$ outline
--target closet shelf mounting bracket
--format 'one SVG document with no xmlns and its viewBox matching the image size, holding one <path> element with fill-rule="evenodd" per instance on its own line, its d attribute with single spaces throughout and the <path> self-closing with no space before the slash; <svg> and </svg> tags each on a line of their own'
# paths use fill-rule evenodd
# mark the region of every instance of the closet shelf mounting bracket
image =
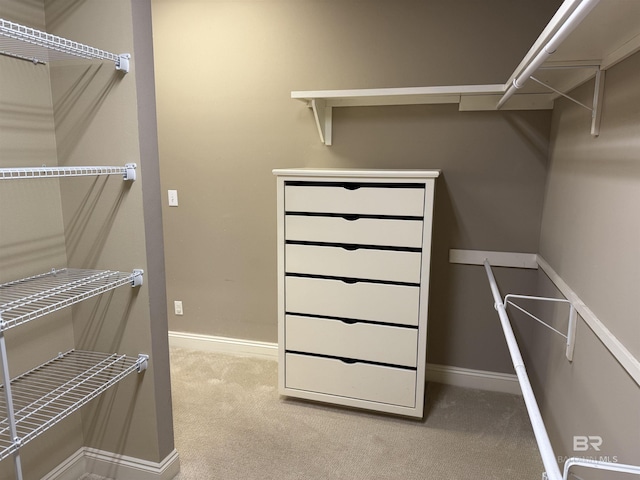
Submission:
<svg viewBox="0 0 640 480">
<path fill-rule="evenodd" d="M 566 299 L 532 296 L 512 294 L 508 294 L 504 298 L 502 305 L 506 310 L 507 305 L 510 305 L 517 309 L 566 339 L 566 358 L 571 362 L 573 358 L 576 331 L 577 315 L 577 311 L 571 302 Z M 519 299 L 560 303 L 565 303 L 569 305 L 569 314 L 567 334 L 565 334 L 548 324 L 519 305 L 510 300 L 513 299 Z M 494 308 L 498 309 L 497 304 Z"/>
<path fill-rule="evenodd" d="M 144 270 L 140 269 L 133 269 L 131 282 L 131 286 L 134 287 L 138 287 L 143 285 L 143 278 Z"/>
<path fill-rule="evenodd" d="M 317 99 L 313 98 L 308 102 L 308 106 L 313 110 L 314 118 L 317 127 L 321 142 L 328 146 L 332 146 L 332 107 L 327 105 L 325 100 L 321 99 Z"/>
<path fill-rule="evenodd" d="M 141 373 L 145 371 L 148 367 L 148 364 L 150 356 L 147 354 L 138 354 L 138 359 L 136 363 L 137 367 L 136 366 L 137 373 Z"/>
</svg>

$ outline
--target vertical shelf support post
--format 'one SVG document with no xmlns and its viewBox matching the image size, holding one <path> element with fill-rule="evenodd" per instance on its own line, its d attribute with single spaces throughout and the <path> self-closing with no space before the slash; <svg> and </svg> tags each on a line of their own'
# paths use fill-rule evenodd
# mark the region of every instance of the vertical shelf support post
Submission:
<svg viewBox="0 0 640 480">
<path fill-rule="evenodd" d="M 2 364 L 0 370 L 1 380 L 4 387 L 4 393 L 5 397 L 7 418 L 9 426 L 9 434 L 12 442 L 19 447 L 20 439 L 18 438 L 13 405 L 13 397 L 11 387 L 11 380 L 8 365 L 8 361 L 4 331 L 5 329 L 5 323 L 0 314 L 0 360 Z M 15 468 L 16 480 L 23 480 L 20 453 L 18 447 L 13 454 Z"/>
<path fill-rule="evenodd" d="M 577 311 L 573 304 L 570 304 L 569 320 L 567 333 L 566 356 L 569 362 L 573 361 L 573 356 L 575 344 L 577 321 Z"/>
<path fill-rule="evenodd" d="M 604 92 L 605 74 L 605 70 L 598 69 L 596 72 L 592 114 L 591 135 L 598 136 L 600 132 L 600 128 L 602 112 L 602 107 Z"/>
</svg>

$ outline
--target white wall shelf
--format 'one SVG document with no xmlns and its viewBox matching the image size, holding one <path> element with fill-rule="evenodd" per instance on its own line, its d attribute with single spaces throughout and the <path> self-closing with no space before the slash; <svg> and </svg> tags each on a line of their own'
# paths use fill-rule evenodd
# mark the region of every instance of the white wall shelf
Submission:
<svg viewBox="0 0 640 480">
<path fill-rule="evenodd" d="M 34 167 L 6 168 L 0 168 L 0 180 L 23 179 L 48 178 L 74 177 L 83 176 L 118 175 L 122 175 L 123 180 L 133 181 L 136 180 L 136 170 L 137 166 L 134 162 L 123 166 L 84 166 Z"/>
<path fill-rule="evenodd" d="M 14 413 L 17 435 L 17 440 L 11 433 L 7 416 L 0 417 L 0 460 L 4 459 L 66 417 L 132 373 L 144 371 L 147 366 L 148 356 L 140 355 L 136 358 L 123 355 L 71 350 L 11 380 Z M 7 406 L 2 394 L 0 402 L 0 409 L 6 411 Z"/>
<path fill-rule="evenodd" d="M 131 273 L 104 270 L 60 269 L 0 285 L 0 331 L 4 331 L 92 297 L 125 285 L 138 286 L 142 284 L 143 270 L 135 270 Z"/>
<path fill-rule="evenodd" d="M 77 58 L 108 61 L 114 62 L 116 69 L 127 73 L 130 67 L 130 53 L 115 54 L 28 27 L 0 18 L 0 53 L 36 63 L 46 63 L 50 61 Z"/>
<path fill-rule="evenodd" d="M 384 106 L 416 104 L 458 104 L 461 111 L 529 110 L 552 109 L 555 99 L 598 75 L 592 104 L 585 107 L 591 111 L 592 121 L 591 134 L 599 134 L 600 107 L 604 90 L 604 71 L 636 52 L 640 49 L 640 3 L 636 0 L 565 0 L 549 23 L 505 84 L 418 87 L 367 89 L 292 91 L 291 98 L 304 102 L 312 110 L 321 142 L 328 146 L 332 144 L 332 116 L 334 107 Z M 535 81 L 528 81 L 535 71 Z"/>
<path fill-rule="evenodd" d="M 458 104 L 461 111 L 496 110 L 499 100 L 506 91 L 506 86 L 499 84 L 492 85 L 474 85 L 419 87 L 364 89 L 311 91 L 291 91 L 291 98 L 304 102 L 312 110 L 321 141 L 327 145 L 332 145 L 332 108 L 337 107 L 387 106 L 428 104 Z M 508 109 L 550 109 L 554 106 L 551 94 L 538 94 L 521 94 L 504 108 Z"/>
</svg>

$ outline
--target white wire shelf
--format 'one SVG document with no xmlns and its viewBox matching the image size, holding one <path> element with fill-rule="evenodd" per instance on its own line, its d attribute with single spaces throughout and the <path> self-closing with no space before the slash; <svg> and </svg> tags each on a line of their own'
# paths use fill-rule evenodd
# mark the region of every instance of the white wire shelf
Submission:
<svg viewBox="0 0 640 480">
<path fill-rule="evenodd" d="M 0 18 L 0 53 L 36 63 L 45 63 L 49 61 L 62 60 L 72 58 L 92 59 L 110 61 L 114 62 L 116 69 L 125 72 L 129 71 L 130 54 L 115 54 L 28 27 Z"/>
<path fill-rule="evenodd" d="M 84 176 L 113 175 L 122 175 L 123 180 L 127 180 L 132 181 L 136 180 L 136 170 L 137 166 L 134 162 L 123 166 L 74 166 L 48 167 L 44 166 L 40 167 L 18 167 L 0 168 L 0 180 L 22 179 L 45 178 L 75 177 Z"/>
<path fill-rule="evenodd" d="M 0 285 L 0 331 L 4 331 L 58 310 L 124 285 L 137 286 L 142 284 L 143 270 L 135 270 L 131 273 L 103 270 L 60 269 Z"/>
<path fill-rule="evenodd" d="M 18 439 L 12 439 L 9 430 L 9 421 L 5 413 L 0 419 L 0 460 L 4 459 L 26 443 L 47 430 L 132 373 L 146 370 L 149 357 L 142 354 L 135 358 L 123 355 L 71 350 L 11 380 L 11 387 Z M 0 411 L 5 412 L 7 407 L 4 393 L 0 397 Z M 4 386 L 0 386 L 0 390 L 4 390 Z"/>
</svg>

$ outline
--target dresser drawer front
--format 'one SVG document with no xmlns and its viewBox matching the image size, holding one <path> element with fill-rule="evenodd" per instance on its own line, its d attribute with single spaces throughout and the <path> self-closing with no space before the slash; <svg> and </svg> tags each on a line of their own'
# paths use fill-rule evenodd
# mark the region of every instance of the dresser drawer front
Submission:
<svg viewBox="0 0 640 480">
<path fill-rule="evenodd" d="M 287 312 L 365 320 L 403 325 L 418 325 L 419 303 L 419 286 L 383 284 L 363 282 L 351 284 L 338 280 L 287 276 L 285 280 L 286 295 L 285 306 Z"/>
<path fill-rule="evenodd" d="M 418 248 L 422 248 L 423 224 L 422 220 L 411 220 L 359 218 L 351 221 L 341 217 L 325 217 L 315 216 L 285 215 L 285 239 L 290 240 L 316 242 L 373 245 Z"/>
<path fill-rule="evenodd" d="M 343 357 L 380 363 L 410 367 L 416 367 L 417 337 L 418 332 L 416 328 L 400 327 L 362 323 L 355 323 L 351 324 L 337 320 L 287 315 L 285 321 L 285 347 L 287 351 L 293 351 L 318 354 L 337 357 Z"/>
<path fill-rule="evenodd" d="M 416 383 L 416 371 L 404 369 L 360 363 L 349 364 L 337 359 L 291 354 L 286 354 L 286 361 L 285 384 L 286 388 L 296 389 L 359 399 L 408 407 L 415 407 Z"/>
<path fill-rule="evenodd" d="M 311 184 L 307 185 L 285 185 L 285 212 L 294 212 L 340 213 L 355 214 L 410 216 L 424 217 L 424 188 L 396 188 L 363 186 L 353 190 L 339 186 L 318 186 Z M 358 185 L 356 182 L 350 185 Z"/>
<path fill-rule="evenodd" d="M 285 272 L 290 273 L 297 273 L 356 278 L 393 281 L 400 282 L 419 283 L 421 271 L 421 252 L 414 252 L 387 250 L 364 249 L 348 250 L 344 248 L 335 246 L 297 245 L 288 244 L 285 249 Z"/>
</svg>

